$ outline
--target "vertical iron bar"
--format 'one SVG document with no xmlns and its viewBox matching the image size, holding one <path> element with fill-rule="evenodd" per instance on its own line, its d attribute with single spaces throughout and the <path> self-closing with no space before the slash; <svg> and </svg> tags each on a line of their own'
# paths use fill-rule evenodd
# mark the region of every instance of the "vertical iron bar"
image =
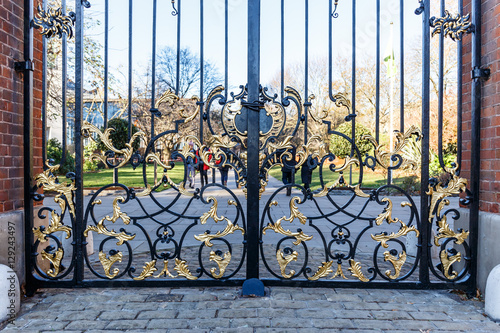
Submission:
<svg viewBox="0 0 500 333">
<path fill-rule="evenodd" d="M 443 118 L 444 96 L 444 33 L 439 33 L 439 60 L 438 67 L 439 65 L 438 74 L 439 75 L 438 82 L 438 152 L 439 162 L 444 172 L 445 166 L 443 156 Z M 445 12 L 445 0 L 440 0 L 440 16 L 444 18 Z"/>
<path fill-rule="evenodd" d="M 200 0 L 200 102 L 199 100 L 200 107 L 199 116 L 200 120 L 199 131 L 199 140 L 203 145 L 203 116 L 204 106 L 203 102 L 204 98 L 204 91 L 203 93 L 204 85 L 204 5 L 203 0 Z M 200 177 L 202 177 L 201 175 L 200 173 Z"/>
<path fill-rule="evenodd" d="M 429 142 L 430 96 L 430 26 L 429 22 L 430 16 L 430 0 L 424 0 L 424 10 L 422 14 L 422 131 L 423 137 L 422 141 L 421 174 L 421 205 L 420 209 L 421 213 L 420 241 L 421 247 L 421 257 L 419 273 L 419 279 L 421 284 L 429 284 L 429 250 L 432 245 L 430 243 L 430 229 L 431 225 L 428 220 L 429 218 L 429 199 L 427 194 L 429 181 Z"/>
<path fill-rule="evenodd" d="M 43 43 L 42 68 L 42 105 L 41 109 L 42 125 L 42 160 L 45 169 L 45 162 L 47 158 L 46 154 L 47 144 L 46 122 L 47 110 L 47 79 L 46 81 L 47 73 L 47 39 L 42 37 Z M 47 9 L 47 1 L 45 0 L 43 2 L 43 10 L 46 11 Z"/>
<path fill-rule="evenodd" d="M 329 1 L 328 21 L 329 31 L 329 56 L 328 61 L 329 67 L 328 76 L 329 78 L 328 83 L 329 97 L 332 102 L 336 99 L 333 96 L 333 91 L 332 83 L 333 79 L 332 77 L 333 63 L 332 65 L 333 57 L 332 52 L 333 42 L 332 37 L 333 39 L 332 26 L 332 19 L 331 15 L 332 11 L 332 1 Z"/>
<path fill-rule="evenodd" d="M 109 67 L 108 69 L 109 63 L 109 54 L 108 56 L 109 50 L 109 0 L 105 0 L 105 28 L 104 26 L 105 31 L 104 36 L 105 40 L 104 51 L 104 99 L 103 112 L 104 116 L 103 118 L 104 128 L 108 127 L 107 126 L 108 118 L 108 81 Z"/>
<path fill-rule="evenodd" d="M 472 99 L 471 104 L 471 181 L 470 186 L 473 194 L 473 198 L 470 209 L 470 231 L 471 269 L 470 287 L 469 292 L 472 293 L 475 291 L 477 279 L 477 254 L 479 213 L 480 197 L 480 162 L 481 140 L 480 122 L 481 118 L 481 78 L 474 78 L 472 83 L 471 92 Z M 477 69 L 481 68 L 481 0 L 472 0 L 472 23 L 475 28 L 472 40 L 472 69 Z"/>
<path fill-rule="evenodd" d="M 23 142 L 24 166 L 23 170 L 24 194 L 24 230 L 25 240 L 26 284 L 28 294 L 33 295 L 37 288 L 36 279 L 32 276 L 34 261 L 31 255 L 33 252 L 33 234 L 32 230 L 33 226 L 33 201 L 32 194 L 33 174 L 33 71 L 24 69 L 23 86 L 24 91 L 23 96 Z M 24 61 L 33 61 L 33 30 L 31 26 L 31 22 L 33 17 L 33 0 L 24 0 L 24 24 L 23 28 L 24 32 L 24 45 L 23 49 L 24 57 Z"/>
<path fill-rule="evenodd" d="M 462 162 L 462 82 L 463 84 L 462 75 L 462 68 L 463 62 L 462 58 L 463 54 L 462 49 L 463 44 L 461 39 L 457 41 L 457 163 L 458 167 L 457 172 L 459 175 L 460 173 Z M 463 15 L 463 0 L 459 0 L 458 8 L 460 17 L 464 16 Z"/>
<path fill-rule="evenodd" d="M 281 87 L 281 97 L 283 100 L 284 96 L 284 65 L 284 42 L 285 44 L 284 37 L 284 0 L 281 0 L 281 32 L 280 36 L 281 40 Z"/>
<path fill-rule="evenodd" d="M 309 54 L 308 50 L 309 40 L 309 24 L 308 20 L 309 14 L 309 1 L 305 0 L 305 62 L 304 67 L 305 65 L 304 92 L 304 101 L 305 99 L 304 108 L 304 144 L 307 144 L 308 138 L 308 116 L 309 100 L 308 96 L 309 74 Z"/>
<path fill-rule="evenodd" d="M 247 167 L 247 188 L 248 192 L 247 209 L 248 220 L 247 225 L 247 279 L 259 278 L 259 237 L 260 233 L 259 226 L 259 190 L 260 186 L 259 169 L 259 110 L 252 110 L 247 107 L 248 150 Z M 248 66 L 247 70 L 248 84 L 248 102 L 259 101 L 260 61 L 260 8 L 261 4 L 260 0 L 248 0 Z"/>
<path fill-rule="evenodd" d="M 229 86 L 228 85 L 228 42 L 229 38 L 228 27 L 228 0 L 225 0 L 225 73 L 225 97 L 227 101 L 227 99 Z"/>
<path fill-rule="evenodd" d="M 377 27 L 376 47 L 376 99 L 375 122 L 375 130 L 377 144 L 379 142 L 380 128 L 380 79 L 381 75 L 380 50 L 381 41 L 380 38 L 380 0 L 377 0 L 376 8 L 377 16 L 376 22 Z"/>
<path fill-rule="evenodd" d="M 132 87 L 133 65 L 133 51 L 132 53 L 133 41 L 133 0 L 129 0 L 129 24 L 128 57 L 128 139 L 130 140 L 132 133 Z"/>
<path fill-rule="evenodd" d="M 157 0 L 153 0 L 153 13 L 152 36 L 152 70 L 151 93 L 151 139 L 152 141 L 155 135 L 155 130 L 154 126 L 155 122 L 155 92 L 156 70 L 156 29 L 157 23 L 156 25 L 157 19 Z M 154 165 L 154 183 L 158 182 L 157 181 L 157 164 L 155 160 Z M 155 151 L 156 142 L 152 143 L 151 151 L 154 153 Z"/>
<path fill-rule="evenodd" d="M 400 0 L 400 132 L 404 132 L 405 100 L 404 74 L 404 59 L 405 55 L 404 46 L 405 45 L 404 40 L 405 35 L 404 30 L 405 30 L 404 25 L 405 21 L 404 12 L 404 0 Z"/>
<path fill-rule="evenodd" d="M 62 40 L 62 90 L 62 102 L 61 106 L 62 118 L 62 154 L 60 164 L 62 165 L 66 162 L 67 144 L 67 110 L 66 106 L 67 92 L 67 34 L 64 32 Z M 62 0 L 61 3 L 62 11 L 62 15 L 66 15 L 66 0 Z"/>
<path fill-rule="evenodd" d="M 83 6 L 80 0 L 75 0 L 76 17 L 75 26 L 75 139 L 75 185 L 76 189 L 75 198 L 75 211 L 74 242 L 76 254 L 75 275 L 75 280 L 77 284 L 81 283 L 84 278 L 84 260 L 83 253 L 84 249 L 83 234 L 83 213 L 84 207 L 82 162 L 83 164 L 83 137 L 80 135 L 82 126 L 83 104 L 83 77 L 84 73 L 83 54 L 84 50 L 83 39 L 83 21 L 84 17 L 83 12 Z"/>
<path fill-rule="evenodd" d="M 181 47 L 180 43 L 181 39 L 181 0 L 178 0 L 177 9 L 177 44 L 176 75 L 176 84 L 175 93 L 178 97 L 179 94 L 180 84 L 180 61 Z"/>
<path fill-rule="evenodd" d="M 352 108 L 351 114 L 356 114 L 356 0 L 353 0 L 352 5 L 352 66 L 352 90 L 351 94 L 352 98 L 351 104 Z M 352 127 L 351 136 L 352 134 L 351 157 L 354 153 L 355 135 L 356 128 L 355 130 L 356 121 L 355 117 L 352 117 Z M 349 184 L 352 184 L 352 166 L 350 166 L 349 171 Z"/>
</svg>

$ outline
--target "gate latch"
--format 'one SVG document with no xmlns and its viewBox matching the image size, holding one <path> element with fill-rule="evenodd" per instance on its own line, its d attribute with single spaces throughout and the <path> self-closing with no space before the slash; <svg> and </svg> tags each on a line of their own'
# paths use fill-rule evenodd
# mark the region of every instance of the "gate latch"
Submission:
<svg viewBox="0 0 500 333">
<path fill-rule="evenodd" d="M 477 79 L 488 80 L 490 76 L 491 72 L 489 68 L 486 68 L 476 67 L 472 70 L 471 75 L 471 76 L 473 80 Z"/>
<path fill-rule="evenodd" d="M 34 65 L 31 59 L 28 60 L 19 62 L 15 62 L 14 64 L 14 68 L 16 72 L 33 71 L 34 71 Z"/>
</svg>

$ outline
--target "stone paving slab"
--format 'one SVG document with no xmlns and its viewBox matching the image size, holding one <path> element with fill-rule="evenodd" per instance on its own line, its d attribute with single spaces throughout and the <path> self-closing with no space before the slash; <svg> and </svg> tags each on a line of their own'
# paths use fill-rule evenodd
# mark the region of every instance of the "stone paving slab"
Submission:
<svg viewBox="0 0 500 333">
<path fill-rule="evenodd" d="M 267 288 L 266 298 L 246 298 L 239 295 L 241 288 L 235 287 L 187 288 L 43 289 L 33 297 L 24 300 L 20 314 L 13 324 L 5 325 L 1 333 L 18 332 L 28 333 L 63 332 L 69 333 L 126 332 L 236 332 L 240 333 L 275 332 L 292 332 L 296 333 L 315 332 L 417 332 L 422 333 L 441 332 L 500 332 L 500 325 L 492 321 L 484 315 L 484 303 L 476 300 L 464 300 L 459 295 L 445 291 L 385 290 L 360 289 L 304 288 L 276 287 Z"/>
</svg>

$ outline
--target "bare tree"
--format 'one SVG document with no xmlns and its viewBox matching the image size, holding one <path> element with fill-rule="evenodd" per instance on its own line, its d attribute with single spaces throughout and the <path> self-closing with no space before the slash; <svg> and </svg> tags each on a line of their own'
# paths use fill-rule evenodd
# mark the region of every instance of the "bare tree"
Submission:
<svg viewBox="0 0 500 333">
<path fill-rule="evenodd" d="M 200 59 L 198 55 L 194 53 L 188 48 L 180 49 L 179 66 L 180 64 L 179 73 L 180 71 L 178 96 L 183 98 L 199 94 L 199 90 L 201 73 Z M 177 68 L 177 50 L 168 46 L 159 51 L 157 58 L 157 68 L 156 68 L 159 91 L 165 91 L 169 89 L 176 92 Z M 203 92 L 205 96 L 215 87 L 223 82 L 223 77 L 213 63 L 208 60 L 204 60 L 203 69 L 203 76 L 204 87 Z"/>
</svg>

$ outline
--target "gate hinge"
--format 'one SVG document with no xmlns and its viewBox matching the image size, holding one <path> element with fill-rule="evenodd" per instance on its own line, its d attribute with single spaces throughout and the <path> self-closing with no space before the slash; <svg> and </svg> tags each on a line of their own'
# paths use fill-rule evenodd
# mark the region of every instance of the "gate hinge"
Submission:
<svg viewBox="0 0 500 333">
<path fill-rule="evenodd" d="M 471 76 L 473 80 L 478 79 L 487 80 L 490 78 L 491 72 L 489 68 L 474 67 L 471 73 Z"/>
<path fill-rule="evenodd" d="M 14 64 L 14 68 L 16 72 L 33 71 L 34 71 L 34 65 L 31 59 L 28 60 L 19 62 L 15 62 Z"/>
</svg>

